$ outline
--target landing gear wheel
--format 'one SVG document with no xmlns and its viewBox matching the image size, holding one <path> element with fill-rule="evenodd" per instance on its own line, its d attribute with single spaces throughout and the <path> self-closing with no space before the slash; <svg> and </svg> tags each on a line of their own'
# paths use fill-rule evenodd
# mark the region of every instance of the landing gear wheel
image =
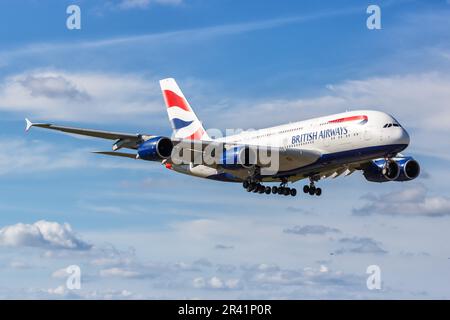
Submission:
<svg viewBox="0 0 450 320">
<path fill-rule="evenodd" d="M 293 187 L 290 191 L 291 196 L 296 196 L 297 192 L 298 191 L 294 188 Z"/>
<path fill-rule="evenodd" d="M 309 193 L 310 195 L 314 195 L 316 191 L 316 187 L 312 186 L 310 186 L 309 189 Z"/>
<path fill-rule="evenodd" d="M 286 196 L 290 195 L 290 189 L 291 188 L 287 187 L 285 188 L 284 189 L 284 195 Z"/>
<path fill-rule="evenodd" d="M 322 194 L 322 189 L 320 188 L 316 188 L 315 193 L 318 197 L 319 196 Z"/>
<path fill-rule="evenodd" d="M 264 186 L 260 184 L 258 187 L 258 192 L 261 194 L 265 192 L 265 187 Z"/>
<path fill-rule="evenodd" d="M 279 187 L 278 190 L 278 194 L 280 195 L 284 194 L 284 189 L 286 188 L 282 187 Z"/>
<path fill-rule="evenodd" d="M 306 184 L 303 188 L 303 192 L 305 193 L 309 193 L 310 189 L 311 188 L 307 185 Z"/>
<path fill-rule="evenodd" d="M 266 194 L 270 194 L 271 192 L 271 188 L 268 186 L 265 187 L 265 192 Z"/>
<path fill-rule="evenodd" d="M 271 190 L 272 192 L 272 194 L 277 194 L 278 192 L 278 187 L 274 186 L 273 186 Z"/>
<path fill-rule="evenodd" d="M 246 189 L 248 188 L 250 184 L 249 181 L 248 182 L 247 180 L 243 182 L 243 188 Z"/>
</svg>

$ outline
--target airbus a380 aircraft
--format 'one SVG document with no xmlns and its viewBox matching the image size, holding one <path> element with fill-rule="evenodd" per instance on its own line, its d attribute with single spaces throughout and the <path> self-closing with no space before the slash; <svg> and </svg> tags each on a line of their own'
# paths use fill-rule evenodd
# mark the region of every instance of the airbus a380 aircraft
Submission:
<svg viewBox="0 0 450 320">
<path fill-rule="evenodd" d="M 240 182 L 248 192 L 288 195 L 296 196 L 297 192 L 295 188 L 288 188 L 288 183 L 308 178 L 309 183 L 303 187 L 304 193 L 318 196 L 322 194 L 321 188 L 316 187 L 315 183 L 322 179 L 348 175 L 357 170 L 361 171 L 366 179 L 373 182 L 404 181 L 415 179 L 420 173 L 419 163 L 411 157 L 399 154 L 408 146 L 410 139 L 408 133 L 392 116 L 379 111 L 363 110 L 348 112 L 252 131 L 245 131 L 238 134 L 215 139 L 210 138 L 173 78 L 168 78 L 160 81 L 162 91 L 174 132 L 173 137 L 168 137 L 143 134 L 132 134 L 68 127 L 42 123 L 32 123 L 26 118 L 26 132 L 33 126 L 69 133 L 114 140 L 112 151 L 94 152 L 101 154 L 158 162 L 170 170 L 198 177 L 231 182 Z M 280 182 L 279 186 L 263 186 L 264 182 Z M 118 152 L 119 149 L 133 149 L 135 153 Z"/>
</svg>

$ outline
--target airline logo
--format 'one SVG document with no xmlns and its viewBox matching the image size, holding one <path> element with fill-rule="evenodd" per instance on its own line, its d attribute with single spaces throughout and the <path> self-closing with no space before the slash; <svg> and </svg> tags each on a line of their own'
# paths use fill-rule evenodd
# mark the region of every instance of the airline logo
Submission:
<svg viewBox="0 0 450 320">
<path fill-rule="evenodd" d="M 332 137 L 345 135 L 349 132 L 347 128 L 345 127 L 337 127 L 339 128 L 327 129 L 319 131 L 310 132 L 298 135 L 292 136 L 291 144 L 297 144 L 306 142 L 310 142 L 314 140 L 330 138 Z"/>
<path fill-rule="evenodd" d="M 175 133 L 175 138 L 194 140 L 201 140 L 205 133 L 205 131 L 202 127 L 202 125 L 191 108 L 188 102 L 174 80 L 172 79 L 165 79 L 160 81 L 162 92 L 167 108 L 168 115 Z"/>
<path fill-rule="evenodd" d="M 364 124 L 368 122 L 368 117 L 365 115 L 356 115 L 358 116 L 353 116 L 341 118 L 333 120 L 328 121 L 328 123 L 338 123 L 355 121 L 359 121 L 359 124 L 363 125 Z"/>
</svg>

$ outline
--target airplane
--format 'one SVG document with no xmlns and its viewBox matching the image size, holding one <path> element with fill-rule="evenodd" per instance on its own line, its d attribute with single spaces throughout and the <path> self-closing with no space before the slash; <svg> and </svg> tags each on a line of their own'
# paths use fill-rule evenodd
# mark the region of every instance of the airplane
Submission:
<svg viewBox="0 0 450 320">
<path fill-rule="evenodd" d="M 221 181 L 241 183 L 246 192 L 297 196 L 297 189 L 287 185 L 304 179 L 310 181 L 302 187 L 305 194 L 320 196 L 323 190 L 315 185 L 322 179 L 349 175 L 356 171 L 361 171 L 366 180 L 373 182 L 408 181 L 417 178 L 420 173 L 420 165 L 413 157 L 400 154 L 410 144 L 410 136 L 395 118 L 386 113 L 373 110 L 359 110 L 330 115 L 257 130 L 249 130 L 223 137 L 211 138 L 194 112 L 185 96 L 173 78 L 160 80 L 160 85 L 173 131 L 172 137 L 146 134 L 134 134 L 78 128 L 62 126 L 46 123 L 33 123 L 26 118 L 26 132 L 32 127 L 37 127 L 104 139 L 114 140 L 111 151 L 97 151 L 93 153 L 98 154 L 158 162 L 173 171 L 197 177 Z M 122 149 L 136 150 L 133 152 L 118 152 Z M 267 186 L 266 183 L 275 183 L 280 185 Z"/>
</svg>

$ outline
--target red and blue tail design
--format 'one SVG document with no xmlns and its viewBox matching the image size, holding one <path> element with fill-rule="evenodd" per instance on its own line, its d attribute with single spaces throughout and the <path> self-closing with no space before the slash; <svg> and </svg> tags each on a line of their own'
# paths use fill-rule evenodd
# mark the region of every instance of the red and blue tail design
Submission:
<svg viewBox="0 0 450 320">
<path fill-rule="evenodd" d="M 211 140 L 204 129 L 201 123 L 193 111 L 184 95 L 173 78 L 168 78 L 166 79 L 160 80 L 160 85 L 166 105 L 168 114 L 170 120 L 175 134 L 175 138 L 194 140 Z"/>
</svg>

